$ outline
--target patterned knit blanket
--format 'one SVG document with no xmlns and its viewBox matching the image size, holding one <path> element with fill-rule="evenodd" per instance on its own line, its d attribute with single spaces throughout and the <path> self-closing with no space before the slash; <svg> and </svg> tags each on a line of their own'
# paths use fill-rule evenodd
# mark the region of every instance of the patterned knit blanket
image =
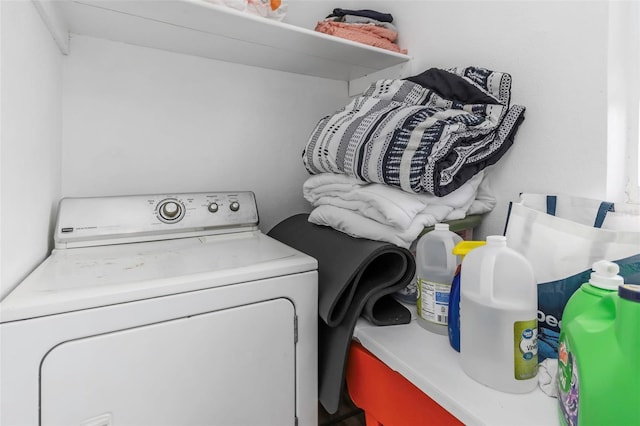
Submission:
<svg viewBox="0 0 640 426">
<path fill-rule="evenodd" d="M 496 163 L 512 145 L 514 136 L 524 117 L 525 108 L 517 105 L 510 106 L 511 75 L 476 67 L 461 68 L 443 69 L 433 68 L 405 80 L 380 80 L 371 85 L 364 94 L 356 97 L 342 109 L 321 119 L 313 131 L 303 152 L 303 163 L 310 174 L 329 173 L 346 174 L 364 181 L 394 186 L 411 193 L 429 193 L 439 197 L 449 194 L 486 167 Z"/>
</svg>

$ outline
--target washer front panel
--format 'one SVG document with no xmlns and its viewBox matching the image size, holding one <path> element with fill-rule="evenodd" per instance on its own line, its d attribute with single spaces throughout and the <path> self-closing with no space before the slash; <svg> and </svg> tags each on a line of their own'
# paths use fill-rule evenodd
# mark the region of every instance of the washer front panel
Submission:
<svg viewBox="0 0 640 426">
<path fill-rule="evenodd" d="M 41 367 L 41 421 L 43 425 L 83 425 L 109 414 L 112 419 L 99 424 L 148 425 L 247 425 L 282 426 L 295 424 L 295 311 L 291 300 L 280 298 L 243 306 L 70 341 L 57 346 L 45 357 Z"/>
<path fill-rule="evenodd" d="M 317 272 L 313 271 L 220 287 L 206 288 L 202 290 L 143 300 L 0 324 L 0 370 L 2 374 L 0 385 L 0 424 L 5 425 L 39 424 L 39 377 L 40 367 L 49 352 L 54 353 L 56 347 L 66 342 L 140 328 L 151 331 L 153 325 L 223 310 L 237 308 L 275 299 L 287 299 L 295 308 L 298 327 L 298 341 L 295 346 L 296 384 L 296 410 L 300 425 L 314 425 L 317 421 Z M 216 346 L 216 336 L 213 332 L 204 342 L 209 342 L 212 348 Z M 230 338 L 220 331 L 223 340 Z M 172 343 L 168 338 L 166 344 L 169 348 Z"/>
</svg>

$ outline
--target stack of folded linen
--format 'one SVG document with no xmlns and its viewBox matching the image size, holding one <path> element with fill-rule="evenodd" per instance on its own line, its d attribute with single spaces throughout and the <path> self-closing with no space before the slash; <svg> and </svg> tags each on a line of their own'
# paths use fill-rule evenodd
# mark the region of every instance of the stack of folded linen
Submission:
<svg viewBox="0 0 640 426">
<path fill-rule="evenodd" d="M 511 75 L 478 67 L 459 67 L 447 69 L 433 68 L 405 80 L 380 80 L 372 84 L 367 91 L 336 112 L 321 119 L 311 134 L 303 152 L 303 163 L 311 176 L 303 186 L 304 197 L 315 207 L 308 218 L 310 222 L 331 227 L 352 236 L 389 242 L 408 249 L 425 227 L 440 222 L 464 218 L 468 215 L 486 213 L 495 207 L 495 199 L 484 178 L 486 168 L 495 165 L 512 145 L 518 128 L 524 119 L 525 107 L 510 104 Z"/>
<path fill-rule="evenodd" d="M 492 210 L 495 205 L 495 199 L 487 185 L 482 183 L 485 171 L 481 171 L 456 190 L 441 198 L 430 194 L 413 194 L 391 186 L 375 183 L 370 183 L 342 174 L 323 173 L 309 177 L 303 185 L 303 196 L 314 208 L 309 216 L 309 222 L 330 227 L 355 237 L 388 242 L 407 249 L 426 227 L 447 220 L 461 219 L 470 214 L 481 214 Z"/>
<path fill-rule="evenodd" d="M 391 14 L 378 12 L 373 10 L 349 10 L 336 8 L 327 18 L 317 23 L 316 31 L 377 47 L 397 52 L 406 54 L 408 50 L 399 48 L 396 42 L 398 34 L 396 27 L 392 24 L 393 18 Z"/>
</svg>

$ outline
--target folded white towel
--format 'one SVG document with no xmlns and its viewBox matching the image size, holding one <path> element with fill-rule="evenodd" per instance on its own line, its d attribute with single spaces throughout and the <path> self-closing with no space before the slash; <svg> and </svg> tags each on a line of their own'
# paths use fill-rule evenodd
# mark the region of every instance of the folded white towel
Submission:
<svg viewBox="0 0 640 426">
<path fill-rule="evenodd" d="M 443 220 L 445 216 L 439 217 L 435 217 L 429 214 L 419 214 L 408 228 L 404 230 L 400 230 L 368 218 L 350 210 L 330 205 L 322 205 L 313 209 L 309 216 L 309 222 L 330 227 L 357 238 L 366 238 L 379 241 L 385 241 L 408 249 L 412 243 L 422 231 L 425 226 L 431 226 Z"/>
<path fill-rule="evenodd" d="M 430 214 L 443 219 L 454 209 L 459 210 L 454 218 L 463 218 L 474 201 L 479 186 L 485 173 L 480 172 L 455 191 L 443 197 L 438 197 L 428 194 L 416 194 L 405 192 L 398 188 L 386 185 L 374 183 L 367 183 L 346 175 L 326 173 L 312 176 L 303 184 L 303 196 L 315 207 L 328 205 L 353 211 L 365 217 L 400 230 L 405 230 L 412 226 L 417 214 Z"/>
<path fill-rule="evenodd" d="M 493 190 L 489 182 L 489 179 L 483 178 L 479 186 L 474 200 L 466 213 L 467 215 L 482 214 L 491 211 L 495 207 L 496 203 L 496 199 L 493 194 Z M 489 169 L 485 169 L 485 176 L 488 176 L 487 171 Z"/>
<path fill-rule="evenodd" d="M 326 173 L 310 177 L 303 186 L 303 195 L 315 208 L 309 216 L 309 221 L 319 225 L 328 226 L 355 237 L 389 242 L 408 249 L 425 227 L 432 226 L 439 222 L 464 218 L 473 207 L 475 215 L 492 210 L 495 201 L 487 189 L 484 200 L 475 199 L 484 176 L 484 172 L 480 172 L 454 192 L 443 197 L 438 197 L 428 194 L 413 194 L 391 186 L 373 183 L 367 183 L 346 175 Z"/>
</svg>

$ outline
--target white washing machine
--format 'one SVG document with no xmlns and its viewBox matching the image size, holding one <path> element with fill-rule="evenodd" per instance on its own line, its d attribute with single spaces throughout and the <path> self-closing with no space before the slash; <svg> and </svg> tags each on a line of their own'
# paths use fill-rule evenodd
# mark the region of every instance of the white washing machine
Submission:
<svg viewBox="0 0 640 426">
<path fill-rule="evenodd" d="M 317 425 L 317 261 L 259 232 L 255 197 L 250 191 L 91 198 L 69 198 L 61 200 L 54 238 L 56 247 L 50 256 L 0 303 L 0 425 L 155 426 L 222 425 Z"/>
</svg>

